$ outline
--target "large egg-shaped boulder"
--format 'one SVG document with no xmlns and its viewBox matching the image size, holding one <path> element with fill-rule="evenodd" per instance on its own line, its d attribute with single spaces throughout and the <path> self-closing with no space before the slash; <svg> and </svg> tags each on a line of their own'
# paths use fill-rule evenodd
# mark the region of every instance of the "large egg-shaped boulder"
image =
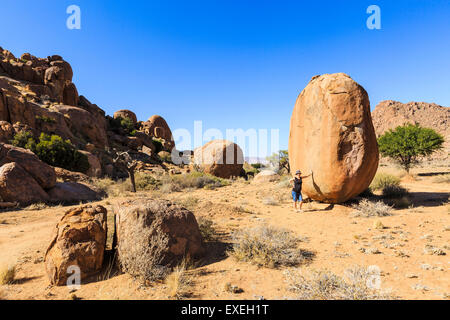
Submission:
<svg viewBox="0 0 450 320">
<path fill-rule="evenodd" d="M 367 92 L 349 76 L 343 73 L 315 76 L 297 98 L 290 125 L 289 152 L 290 167 L 292 172 L 301 170 L 305 176 L 312 170 L 312 177 L 304 179 L 302 192 L 312 199 L 329 203 L 342 203 L 363 192 L 370 184 L 378 168 L 379 155 L 377 142 L 370 111 L 370 104 Z"/>
</svg>

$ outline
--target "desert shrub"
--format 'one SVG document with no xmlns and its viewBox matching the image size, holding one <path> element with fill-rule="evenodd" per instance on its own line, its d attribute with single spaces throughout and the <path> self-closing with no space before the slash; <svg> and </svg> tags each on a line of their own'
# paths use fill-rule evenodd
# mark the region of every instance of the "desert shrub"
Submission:
<svg viewBox="0 0 450 320">
<path fill-rule="evenodd" d="M 178 175 L 170 176 L 163 176 L 161 180 L 162 186 L 161 188 L 164 188 L 169 190 L 178 191 L 189 188 L 208 188 L 206 187 L 214 188 L 221 187 L 227 185 L 230 183 L 228 180 L 216 177 L 212 175 L 194 171 L 187 174 Z"/>
<path fill-rule="evenodd" d="M 289 175 L 284 175 L 282 176 L 281 176 L 280 180 L 277 184 L 277 187 L 280 188 L 291 188 L 291 181 L 290 183 L 291 176 Z"/>
<path fill-rule="evenodd" d="M 0 285 L 4 285 L 11 284 L 14 282 L 16 273 L 16 269 L 15 266 L 3 266 L 1 267 L 0 268 Z"/>
<path fill-rule="evenodd" d="M 391 295 L 369 285 L 375 276 L 372 270 L 357 266 L 345 272 L 345 278 L 326 270 L 312 270 L 306 274 L 299 270 L 289 270 L 284 273 L 288 282 L 289 290 L 297 294 L 297 299 L 304 300 L 381 300 L 392 299 Z"/>
<path fill-rule="evenodd" d="M 382 193 L 383 197 L 388 198 L 400 198 L 404 197 L 408 195 L 408 191 L 404 188 L 398 185 L 387 185 L 382 189 Z"/>
<path fill-rule="evenodd" d="M 139 191 L 143 191 L 154 190 L 158 188 L 161 184 L 161 182 L 149 174 L 141 172 L 136 172 L 135 175 L 135 179 L 136 189 Z"/>
<path fill-rule="evenodd" d="M 129 180 L 130 179 L 116 181 L 109 178 L 104 178 L 100 179 L 96 178 L 97 179 L 92 179 L 92 184 L 100 191 L 107 194 L 110 197 L 114 197 L 126 195 L 127 193 L 131 191 L 131 184 Z"/>
<path fill-rule="evenodd" d="M 90 167 L 87 156 L 76 150 L 69 140 L 64 140 L 60 137 L 56 135 L 49 135 L 42 133 L 40 137 L 40 141 L 36 144 L 35 153 L 40 159 L 50 165 L 63 168 L 68 170 L 80 172 L 86 172 Z"/>
<path fill-rule="evenodd" d="M 394 208 L 398 209 L 402 209 L 409 208 L 412 204 L 408 197 L 402 197 L 400 198 L 395 198 L 388 201 L 388 204 L 393 206 Z"/>
<path fill-rule="evenodd" d="M 36 116 L 36 120 L 47 123 L 56 123 L 56 120 L 50 117 L 44 116 Z"/>
<path fill-rule="evenodd" d="M 23 148 L 31 150 L 34 150 L 36 145 L 34 137 L 32 133 L 28 131 L 21 131 L 16 134 L 11 141 L 11 144 L 17 147 Z"/>
<path fill-rule="evenodd" d="M 123 132 L 128 135 L 135 135 L 136 132 L 135 127 L 133 120 L 127 117 L 124 118 L 120 117 L 115 118 L 107 116 L 108 121 L 108 125 L 110 130 L 114 132 L 119 134 Z"/>
<path fill-rule="evenodd" d="M 238 260 L 252 263 L 257 265 L 271 268 L 275 268 L 281 266 L 292 266 L 297 265 L 313 257 L 312 253 L 298 248 L 300 239 L 296 237 L 290 232 L 286 230 L 268 226 L 261 226 L 249 229 L 239 230 L 233 233 L 233 248 L 229 253 Z"/>
<path fill-rule="evenodd" d="M 190 210 L 192 210 L 196 207 L 199 202 L 199 199 L 195 197 L 191 196 L 189 196 L 184 199 L 180 201 L 179 202 L 180 205 Z"/>
<path fill-rule="evenodd" d="M 400 184 L 400 178 L 397 177 L 393 175 L 384 173 L 377 173 L 374 178 L 369 188 L 373 191 L 382 190 L 386 187 L 395 186 L 399 186 Z"/>
<path fill-rule="evenodd" d="M 389 206 L 380 201 L 376 202 L 373 202 L 366 199 L 361 200 L 358 204 L 352 206 L 355 210 L 352 214 L 352 216 L 357 217 L 379 217 L 392 215 L 391 214 L 392 207 Z"/>
<path fill-rule="evenodd" d="M 217 237 L 217 232 L 212 221 L 206 218 L 201 217 L 196 221 L 198 221 L 199 229 L 202 236 L 205 241 L 215 241 Z"/>
<path fill-rule="evenodd" d="M 262 168 L 262 164 L 260 163 L 255 163 L 251 164 L 252 167 L 256 169 L 261 169 Z"/>
<path fill-rule="evenodd" d="M 170 269 L 161 263 L 164 257 L 163 252 L 167 251 L 169 245 L 169 241 L 167 235 L 160 233 L 152 234 L 155 232 L 149 228 L 140 227 L 145 224 L 142 220 L 137 223 L 128 223 L 124 221 L 121 223 L 126 223 L 127 227 L 122 230 L 123 234 L 117 246 L 117 251 L 121 268 L 124 272 L 128 273 L 138 280 L 144 283 L 165 279 Z M 137 219 L 144 219 L 142 217 Z"/>
<path fill-rule="evenodd" d="M 444 140 L 443 136 L 439 134 L 432 129 L 428 128 L 423 128 L 418 125 L 406 124 L 407 125 L 400 126 L 383 134 L 378 140 L 379 149 L 381 154 L 395 160 L 408 172 L 412 166 L 418 162 L 419 157 L 428 156 L 438 150 L 442 149 Z"/>
<path fill-rule="evenodd" d="M 80 172 L 86 172 L 90 167 L 87 156 L 81 153 L 73 146 L 69 140 L 63 140 L 59 135 L 48 135 L 44 133 L 41 133 L 38 144 L 34 139 L 30 132 L 20 132 L 14 136 L 12 143 L 13 145 L 31 150 L 44 162 L 50 165 L 63 168 L 68 170 Z"/>
</svg>

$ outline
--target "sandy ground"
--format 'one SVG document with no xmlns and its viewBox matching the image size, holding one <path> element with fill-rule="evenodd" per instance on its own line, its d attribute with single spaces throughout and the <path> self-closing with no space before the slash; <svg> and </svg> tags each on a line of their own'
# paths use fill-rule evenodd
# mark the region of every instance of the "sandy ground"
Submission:
<svg viewBox="0 0 450 320">
<path fill-rule="evenodd" d="M 289 291 L 284 274 L 285 268 L 271 269 L 240 262 L 225 254 L 225 248 L 231 241 L 230 235 L 233 230 L 252 227 L 263 224 L 286 228 L 304 239 L 301 248 L 313 251 L 315 256 L 311 263 L 298 267 L 304 269 L 327 269 L 341 276 L 345 270 L 355 265 L 367 267 L 374 265 L 381 269 L 381 288 L 390 290 L 401 299 L 448 299 L 450 294 L 450 206 L 448 199 L 450 192 L 450 184 L 434 182 L 432 175 L 422 175 L 435 172 L 450 172 L 450 168 L 419 168 L 412 171 L 416 178 L 404 177 L 401 184 L 411 192 L 414 208 L 395 210 L 392 216 L 377 218 L 355 218 L 350 215 L 353 210 L 350 206 L 336 205 L 331 208 L 327 204 L 315 203 L 304 205 L 305 213 L 296 213 L 291 209 L 290 189 L 274 183 L 259 184 L 237 181 L 228 186 L 213 190 L 194 190 L 167 194 L 165 198 L 181 202 L 196 199 L 197 203 L 191 208 L 197 217 L 206 216 L 214 222 L 219 234 L 219 242 L 208 245 L 214 253 L 204 261 L 203 266 L 189 271 L 193 281 L 189 289 L 191 299 L 291 299 L 296 295 Z M 49 243 L 54 225 L 70 207 L 56 207 L 40 210 L 25 210 L 0 213 L 0 264 L 17 264 L 16 283 L 0 287 L 0 299 L 69 299 L 74 298 L 67 287 L 53 287 L 49 285 L 43 262 L 43 255 Z M 168 299 L 168 289 L 166 283 L 156 283 L 150 287 L 144 287 L 125 274 L 113 274 L 110 278 L 100 275 L 83 285 L 75 294 L 80 299 Z M 424 253 L 424 247 L 428 244 L 441 248 L 447 255 L 431 255 Z M 107 208 L 110 215 L 112 206 L 124 199 L 118 198 L 98 202 Z M 226 283 L 238 286 L 244 292 L 236 294 L 228 292 L 225 288 Z M 381 253 L 371 254 L 362 252 L 361 248 L 376 248 Z M 376 229 L 372 226 L 378 219 L 386 229 Z M 274 200 L 275 205 L 265 205 L 267 198 Z M 397 171 L 389 168 L 381 168 L 380 171 Z M 144 192 L 136 196 L 146 196 Z"/>
</svg>

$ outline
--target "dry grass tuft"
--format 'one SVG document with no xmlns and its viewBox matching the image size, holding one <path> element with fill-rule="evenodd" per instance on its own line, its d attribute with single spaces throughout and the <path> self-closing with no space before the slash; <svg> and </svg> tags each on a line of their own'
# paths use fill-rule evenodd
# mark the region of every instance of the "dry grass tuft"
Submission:
<svg viewBox="0 0 450 320">
<path fill-rule="evenodd" d="M 169 295 L 169 297 L 175 299 L 179 300 L 190 297 L 191 293 L 189 290 L 193 283 L 192 277 L 187 271 L 189 268 L 189 261 L 185 259 L 178 265 L 174 268 L 172 272 L 167 277 L 165 281 Z"/>
<path fill-rule="evenodd" d="M 121 232 L 123 233 L 117 247 L 117 252 L 121 269 L 125 272 L 144 283 L 160 280 L 162 280 L 168 275 L 168 268 L 161 264 L 164 256 L 163 252 L 167 251 L 168 245 L 168 240 L 167 236 L 161 233 L 153 234 L 153 229 L 140 227 L 145 224 L 141 215 L 136 223 L 131 223 L 126 221 L 120 222 L 126 225 Z M 140 210 L 146 210 L 145 207 Z"/>
<path fill-rule="evenodd" d="M 109 178 L 103 178 L 101 179 L 93 179 L 92 181 L 93 185 L 97 188 L 102 192 L 106 193 L 109 197 L 115 197 L 127 195 L 131 190 L 131 184 L 129 180 L 130 179 L 120 180 L 116 181 Z"/>
<path fill-rule="evenodd" d="M 238 260 L 252 263 L 257 265 L 271 268 L 275 268 L 281 266 L 291 266 L 298 265 L 312 258 L 314 254 L 298 248 L 300 239 L 296 237 L 289 231 L 268 226 L 262 226 L 238 231 L 233 233 L 233 240 L 234 244 L 232 250 L 228 253 Z"/>
<path fill-rule="evenodd" d="M 374 288 L 375 286 L 371 285 L 375 277 L 379 276 L 367 269 L 357 266 L 345 272 L 346 277 L 344 278 L 326 270 L 311 270 L 309 273 L 305 274 L 299 270 L 289 270 L 285 272 L 289 289 L 297 294 L 297 299 L 304 300 L 382 300 L 393 299 L 389 294 Z"/>
<path fill-rule="evenodd" d="M 24 210 L 31 211 L 37 210 L 35 211 L 43 210 L 47 208 L 48 208 L 48 206 L 47 204 L 43 202 L 38 202 L 40 203 L 36 203 L 32 204 L 24 209 Z"/>
<path fill-rule="evenodd" d="M 352 214 L 353 217 L 380 217 L 392 215 L 391 214 L 392 207 L 389 206 L 380 201 L 378 202 L 374 202 L 364 199 L 357 204 L 352 206 L 356 210 Z"/>
<path fill-rule="evenodd" d="M 16 272 L 16 268 L 15 265 L 12 265 L 8 266 L 4 266 L 0 267 L 0 285 L 4 285 L 11 284 L 15 281 Z"/>
</svg>

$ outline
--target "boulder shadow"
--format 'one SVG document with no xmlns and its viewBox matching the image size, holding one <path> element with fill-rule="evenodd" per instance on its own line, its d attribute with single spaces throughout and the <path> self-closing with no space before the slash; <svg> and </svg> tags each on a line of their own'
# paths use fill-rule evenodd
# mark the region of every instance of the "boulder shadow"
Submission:
<svg viewBox="0 0 450 320">
<path fill-rule="evenodd" d="M 206 251 L 204 257 L 199 260 L 199 263 L 198 267 L 202 267 L 211 264 L 225 260 L 228 256 L 227 252 L 232 249 L 232 245 L 233 244 L 224 242 L 218 241 L 210 241 L 205 243 Z"/>
<path fill-rule="evenodd" d="M 412 205 L 416 207 L 420 206 L 427 207 L 435 207 L 442 206 L 449 203 L 450 192 L 410 192 L 407 197 L 410 201 Z"/>
<path fill-rule="evenodd" d="M 418 176 L 427 177 L 433 176 L 444 175 L 450 174 L 450 170 L 449 172 L 437 172 L 423 173 L 419 173 L 417 174 Z"/>
</svg>

